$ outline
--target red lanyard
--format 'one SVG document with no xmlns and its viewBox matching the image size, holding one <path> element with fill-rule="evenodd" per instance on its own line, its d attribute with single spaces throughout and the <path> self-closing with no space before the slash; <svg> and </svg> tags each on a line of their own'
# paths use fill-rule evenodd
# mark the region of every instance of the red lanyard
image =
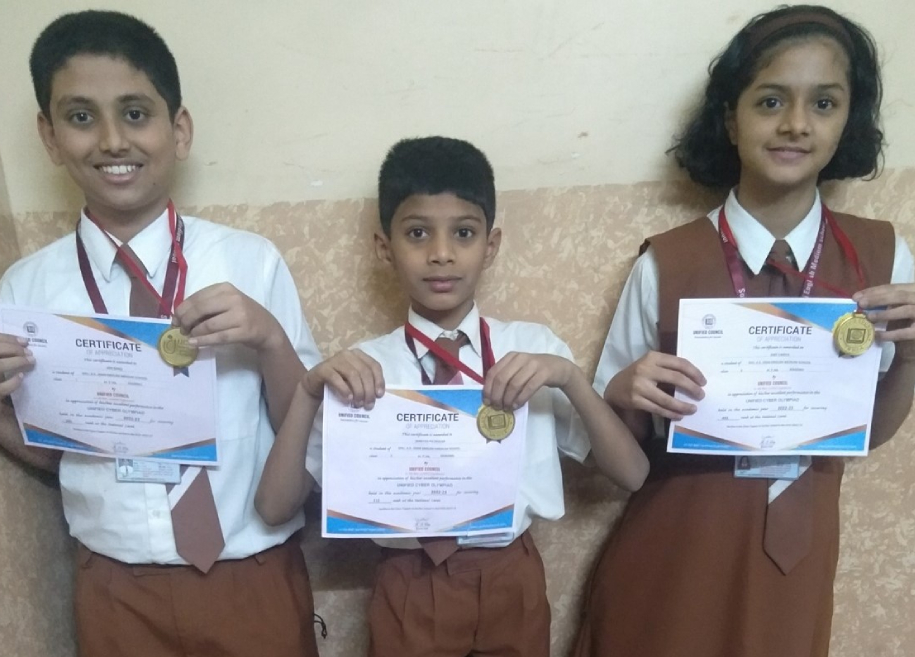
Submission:
<svg viewBox="0 0 915 657">
<path fill-rule="evenodd" d="M 483 372 L 482 376 L 463 363 L 409 323 L 405 323 L 405 340 L 413 355 L 418 358 L 414 341 L 418 341 L 424 346 L 436 357 L 454 369 L 465 374 L 478 383 L 483 384 L 485 375 L 495 362 L 491 344 L 489 325 L 481 316 L 480 321 L 480 328 Z M 420 368 L 422 375 L 422 381 L 424 385 L 431 385 L 430 378 L 420 363 Z"/>
<path fill-rule="evenodd" d="M 122 255 L 118 260 L 120 264 L 130 269 L 132 274 L 140 281 L 159 302 L 159 318 L 170 319 L 173 309 L 181 304 L 184 298 L 187 274 L 187 264 L 183 254 L 183 246 L 185 231 L 183 219 L 176 213 L 173 203 L 169 200 L 168 209 L 168 219 L 172 242 L 171 251 L 162 293 L 158 293 L 148 280 L 146 273 L 139 268 L 132 258 Z M 79 265 L 83 281 L 95 311 L 99 314 L 108 314 L 107 308 L 91 270 L 87 253 L 78 228 L 76 232 L 76 242 Z M 108 233 L 99 227 L 116 249 L 120 249 Z M 98 226 L 98 223 L 86 209 L 86 216 Z"/>
<path fill-rule="evenodd" d="M 846 258 L 855 269 L 859 282 L 859 290 L 866 287 L 864 274 L 855 249 L 847 235 L 842 231 L 831 212 L 824 204 L 818 235 L 805 274 L 775 261 L 767 260 L 767 263 L 787 275 L 804 278 L 804 285 L 801 296 L 808 298 L 815 284 L 842 297 L 849 297 L 852 295 L 847 291 L 822 281 L 815 281 L 816 274 L 822 254 L 827 226 L 841 247 Z M 719 234 L 725 258 L 736 295 L 741 298 L 747 297 L 746 282 L 740 262 L 740 258 L 736 242 L 727 220 L 724 205 L 719 212 Z"/>
</svg>

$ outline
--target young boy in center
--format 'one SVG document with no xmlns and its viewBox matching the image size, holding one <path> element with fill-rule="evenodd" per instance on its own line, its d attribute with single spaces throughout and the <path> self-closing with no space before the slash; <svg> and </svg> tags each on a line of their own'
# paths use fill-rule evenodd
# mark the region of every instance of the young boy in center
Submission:
<svg viewBox="0 0 915 657">
<path fill-rule="evenodd" d="M 305 367 L 318 361 L 318 353 L 302 314 L 293 280 L 277 249 L 264 238 L 195 218 L 177 216 L 168 193 L 178 162 L 188 156 L 193 134 L 191 116 L 182 104 L 177 65 L 162 38 L 145 23 L 120 13 L 89 11 L 61 16 L 44 30 L 33 47 L 30 64 L 38 105 L 38 130 L 52 162 L 65 167 L 86 198 L 75 231 L 13 265 L 0 280 L 0 302 L 79 315 L 159 316 L 161 306 L 197 347 L 216 352 L 219 467 L 180 469 L 180 483 L 172 488 L 154 478 L 125 482 L 113 460 L 25 447 L 9 397 L 28 377 L 37 360 L 26 340 L 0 334 L 0 445 L 24 460 L 59 474 L 65 517 L 79 545 L 75 595 L 76 627 L 80 655 L 87 657 L 186 657 L 193 654 L 231 657 L 316 657 L 312 596 L 297 535 L 305 520 L 298 509 L 276 526 L 267 526 L 256 513 L 252 501 L 263 464 Z M 185 293 L 167 294 L 167 279 Z"/>
<path fill-rule="evenodd" d="M 476 285 L 499 251 L 501 231 L 494 227 L 495 197 L 493 171 L 484 154 L 468 142 L 440 137 L 402 140 L 389 151 L 379 177 L 380 230 L 375 236 L 376 255 L 393 268 L 410 303 L 407 322 L 431 341 L 455 340 L 458 360 L 484 376 L 483 402 L 497 409 L 513 410 L 529 402 L 525 455 L 511 540 L 439 555 L 412 539 L 378 540 L 386 549 L 377 573 L 369 614 L 371 657 L 465 657 L 471 655 L 549 657 L 550 611 L 542 561 L 528 529 L 533 518 L 558 519 L 564 512 L 559 452 L 583 461 L 591 448 L 598 466 L 615 482 L 630 491 L 640 487 L 647 474 L 647 459 L 626 427 L 594 391 L 566 345 L 544 325 L 525 322 L 505 322 L 481 316 L 475 300 Z M 415 387 L 425 382 L 441 382 L 445 364 L 417 340 L 410 349 L 404 327 L 335 355 L 303 376 L 268 460 L 255 504 L 268 523 L 283 523 L 300 509 L 312 483 L 308 470 L 320 481 L 320 445 L 317 433 L 309 435 L 326 386 L 357 407 L 371 408 L 387 384 Z M 496 363 L 485 372 L 482 355 L 491 347 Z"/>
</svg>

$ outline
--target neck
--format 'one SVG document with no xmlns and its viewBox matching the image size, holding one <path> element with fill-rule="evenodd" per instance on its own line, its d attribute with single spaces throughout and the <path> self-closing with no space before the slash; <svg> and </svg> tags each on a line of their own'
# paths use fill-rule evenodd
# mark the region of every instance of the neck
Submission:
<svg viewBox="0 0 915 657">
<path fill-rule="evenodd" d="M 737 199 L 741 206 L 767 229 L 777 239 L 781 239 L 788 235 L 808 214 L 816 198 L 816 186 L 812 185 L 788 190 L 769 187 L 762 189 L 741 180 L 736 193 Z"/>
<path fill-rule="evenodd" d="M 444 310 L 430 309 L 414 301 L 411 305 L 413 311 L 425 319 L 433 323 L 445 331 L 453 331 L 458 327 L 473 307 L 474 300 L 472 298 L 456 307 Z"/>
<path fill-rule="evenodd" d="M 107 208 L 99 208 L 91 203 L 87 203 L 87 209 L 92 218 L 98 226 L 122 243 L 126 243 L 154 222 L 168 207 L 169 199 L 163 201 L 140 211 L 120 211 Z"/>
</svg>

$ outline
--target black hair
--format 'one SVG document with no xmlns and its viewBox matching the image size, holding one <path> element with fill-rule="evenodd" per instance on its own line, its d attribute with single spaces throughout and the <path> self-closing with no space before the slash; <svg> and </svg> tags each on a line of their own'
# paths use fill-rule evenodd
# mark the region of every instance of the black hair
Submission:
<svg viewBox="0 0 915 657">
<path fill-rule="evenodd" d="M 79 55 L 101 55 L 123 60 L 146 75 L 167 104 L 170 118 L 174 118 L 181 105 L 181 88 L 176 62 L 164 41 L 153 28 L 136 18 L 119 12 L 88 10 L 60 16 L 48 25 L 39 36 L 32 49 L 29 62 L 35 94 L 42 113 L 50 121 L 51 88 L 53 77 L 73 57 Z"/>
<path fill-rule="evenodd" d="M 702 101 L 671 149 L 678 163 L 695 182 L 713 188 L 731 188 L 739 182 L 740 162 L 736 147 L 731 143 L 726 126 L 726 110 L 735 110 L 739 96 L 751 83 L 761 69 L 768 65 L 773 48 L 786 41 L 817 37 L 831 37 L 845 52 L 849 61 L 850 106 L 848 119 L 835 154 L 819 175 L 819 181 L 876 175 L 880 165 L 884 140 L 879 121 L 882 87 L 876 45 L 871 35 L 861 26 L 828 8 L 815 5 L 784 6 L 757 16 L 741 29 L 724 50 L 709 66 L 709 78 Z"/>
<path fill-rule="evenodd" d="M 488 232 L 493 227 L 496 205 L 493 169 L 482 151 L 466 141 L 438 136 L 406 139 L 397 143 L 389 150 L 381 167 L 378 182 L 379 210 L 382 229 L 390 237 L 391 222 L 397 209 L 408 197 L 419 194 L 428 195 L 451 193 L 461 199 L 479 206 L 484 213 Z"/>
</svg>

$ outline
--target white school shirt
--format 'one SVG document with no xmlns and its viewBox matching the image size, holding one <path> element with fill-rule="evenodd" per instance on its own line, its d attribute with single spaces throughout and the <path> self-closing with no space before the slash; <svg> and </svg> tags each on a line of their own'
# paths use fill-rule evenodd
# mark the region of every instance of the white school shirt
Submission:
<svg viewBox="0 0 915 657">
<path fill-rule="evenodd" d="M 595 376 L 594 387 L 602 396 L 609 381 L 620 371 L 650 352 L 660 350 L 657 324 L 659 320 L 659 301 L 658 294 L 659 272 L 653 249 L 649 247 L 637 260 L 625 285 L 605 342 Z M 776 238 L 739 204 L 733 189 L 723 205 L 742 259 L 755 276 L 762 270 Z M 785 238 L 791 248 L 799 270 L 805 268 L 815 246 L 822 214 L 822 204 L 818 191 L 813 205 L 805 217 Z M 906 241 L 896 233 L 894 260 L 891 277 L 891 283 L 909 283 L 915 281 L 915 262 Z M 884 373 L 891 364 L 895 350 L 893 343 L 884 343 L 880 369 Z M 707 215 L 717 231 L 720 206 Z M 654 428 L 657 435 L 663 435 L 663 424 L 655 417 Z"/>
<path fill-rule="evenodd" d="M 516 503 L 516 510 L 512 530 L 515 537 L 519 536 L 530 526 L 533 516 L 555 521 L 563 516 L 565 508 L 559 457 L 560 452 L 582 462 L 590 452 L 590 443 L 582 422 L 566 395 L 558 389 L 542 388 L 530 400 L 527 424 L 526 451 Z M 361 343 L 355 347 L 375 359 L 381 366 L 388 386 L 417 387 L 423 384 L 419 359 L 430 380 L 434 379 L 435 359 L 419 341 L 415 341 L 417 356 L 413 355 L 405 341 L 404 327 L 400 327 L 389 334 Z M 512 351 L 558 355 L 573 361 L 570 348 L 548 328 L 541 324 L 525 322 L 503 322 L 486 317 L 490 330 L 491 345 L 496 362 Z M 482 352 L 479 311 L 475 304 L 455 331 L 446 331 L 410 310 L 408 320 L 415 328 L 433 341 L 441 336 L 454 337 L 457 330 L 468 336 L 469 343 L 461 348 L 459 355 L 461 362 L 477 372 L 482 374 Z M 306 467 L 319 483 L 321 474 L 320 423 L 316 422 L 316 430 L 311 433 Z M 411 549 L 421 547 L 415 539 L 385 539 L 374 540 L 384 547 Z M 510 540 L 486 545 L 485 547 L 502 547 L 509 544 Z M 462 374 L 465 384 L 477 383 Z"/>
<path fill-rule="evenodd" d="M 219 421 L 217 437 L 221 466 L 208 469 L 225 543 L 220 559 L 242 559 L 281 543 L 304 524 L 303 512 L 282 526 L 268 527 L 254 510 L 253 501 L 263 467 L 274 438 L 262 392 L 262 380 L 255 351 L 238 345 L 215 346 Z M 166 489 L 164 484 L 120 483 L 116 481 L 114 460 L 64 453 L 59 467 L 64 511 L 71 535 L 93 551 L 130 564 L 185 564 L 176 550 Z M 275 246 L 262 237 L 192 217 L 183 217 L 186 230 L 183 250 L 188 264 L 186 297 L 209 285 L 227 281 L 275 315 L 302 361 L 310 367 L 321 359 L 303 315 L 292 276 Z M 10 266 L 0 282 L 0 303 L 78 314 L 94 314 L 78 265 L 74 232 Z M 94 276 L 110 315 L 129 315 L 130 280 L 122 266 L 115 264 L 115 248 L 101 229 L 83 215 L 79 227 Z M 147 268 L 152 285 L 161 292 L 172 242 L 166 211 L 128 243 Z"/>
</svg>

